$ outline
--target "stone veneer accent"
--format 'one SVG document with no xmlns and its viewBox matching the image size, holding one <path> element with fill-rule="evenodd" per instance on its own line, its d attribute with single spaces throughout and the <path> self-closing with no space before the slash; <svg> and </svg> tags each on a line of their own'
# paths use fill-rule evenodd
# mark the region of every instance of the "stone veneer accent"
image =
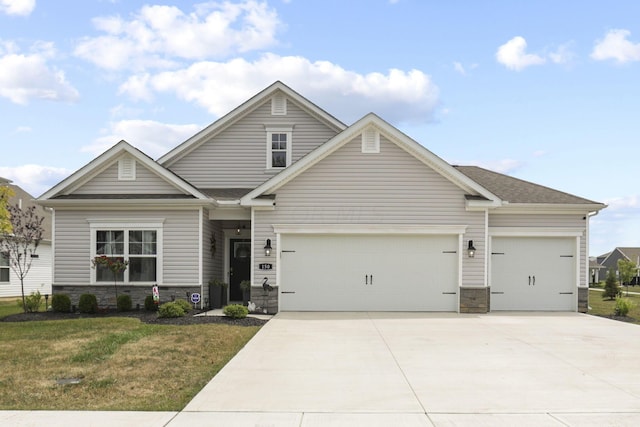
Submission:
<svg viewBox="0 0 640 427">
<path fill-rule="evenodd" d="M 585 313 L 587 313 L 588 309 L 589 288 L 585 287 L 578 287 L 578 312 Z"/>
<path fill-rule="evenodd" d="M 109 286 L 75 286 L 53 285 L 52 294 L 66 294 L 70 297 L 72 306 L 77 306 L 81 294 L 94 294 L 97 299 L 99 308 L 116 308 L 116 303 L 115 290 L 113 285 Z M 201 293 L 200 286 L 179 287 L 173 286 L 159 286 L 160 304 L 177 299 L 184 299 L 189 301 L 188 297 L 192 293 Z M 125 294 L 130 295 L 132 302 L 132 306 L 135 310 L 137 303 L 144 310 L 144 301 L 147 295 L 152 295 L 152 287 L 117 285 L 118 295 Z M 208 295 L 201 295 L 203 303 L 207 301 Z M 207 286 L 204 293 L 208 293 Z"/>
<path fill-rule="evenodd" d="M 486 287 L 460 287 L 460 313 L 487 313 L 490 309 L 490 288 Z"/>
<path fill-rule="evenodd" d="M 264 290 L 261 286 L 253 286 L 251 289 L 250 301 L 256 305 L 256 310 L 262 313 L 264 308 L 268 309 L 267 310 L 267 314 L 274 314 L 278 312 L 278 288 L 276 285 L 273 290 L 268 292 Z"/>
</svg>

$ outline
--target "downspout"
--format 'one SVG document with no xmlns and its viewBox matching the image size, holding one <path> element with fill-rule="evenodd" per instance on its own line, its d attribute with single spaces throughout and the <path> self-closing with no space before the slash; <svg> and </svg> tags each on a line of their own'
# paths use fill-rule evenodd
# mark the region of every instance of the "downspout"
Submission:
<svg viewBox="0 0 640 427">
<path fill-rule="evenodd" d="M 203 244 L 204 236 L 203 231 L 204 211 L 203 213 L 204 208 L 200 206 L 199 213 L 199 258 L 198 262 L 199 268 L 199 278 L 198 278 L 200 285 L 200 308 L 202 311 L 203 307 L 204 284 L 203 281 Z"/>
</svg>

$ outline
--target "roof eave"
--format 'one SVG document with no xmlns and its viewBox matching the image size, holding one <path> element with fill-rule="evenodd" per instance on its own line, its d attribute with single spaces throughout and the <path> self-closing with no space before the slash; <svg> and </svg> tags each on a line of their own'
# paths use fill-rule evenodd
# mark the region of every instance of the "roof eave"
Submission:
<svg viewBox="0 0 640 427">
<path fill-rule="evenodd" d="M 595 204 L 561 204 L 539 203 L 506 203 L 493 211 L 492 213 L 499 214 L 524 214 L 528 213 L 541 214 L 581 214 L 585 215 L 593 212 L 597 212 L 607 207 L 606 205 L 597 203 Z"/>
</svg>

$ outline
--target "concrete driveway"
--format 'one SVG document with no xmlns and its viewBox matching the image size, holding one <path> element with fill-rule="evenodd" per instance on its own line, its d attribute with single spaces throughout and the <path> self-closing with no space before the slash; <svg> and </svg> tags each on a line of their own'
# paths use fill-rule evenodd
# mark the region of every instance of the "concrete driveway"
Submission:
<svg viewBox="0 0 640 427">
<path fill-rule="evenodd" d="M 577 313 L 521 313 L 473 315 L 418 313 L 279 313 L 248 344 L 168 425 L 172 427 L 199 425 L 252 426 L 510 426 L 635 426 L 640 425 L 640 327 Z"/>
</svg>

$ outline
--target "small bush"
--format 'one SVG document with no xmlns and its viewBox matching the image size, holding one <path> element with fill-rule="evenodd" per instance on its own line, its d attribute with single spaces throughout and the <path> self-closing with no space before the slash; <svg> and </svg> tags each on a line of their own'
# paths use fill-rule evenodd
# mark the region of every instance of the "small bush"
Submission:
<svg viewBox="0 0 640 427">
<path fill-rule="evenodd" d="M 38 312 L 40 305 L 41 305 L 42 297 L 39 291 L 36 291 L 25 297 L 24 304 L 24 308 L 22 299 L 17 299 L 17 305 L 22 309 L 27 311 L 25 312 L 31 313 Z"/>
<path fill-rule="evenodd" d="M 174 302 L 168 302 L 159 306 L 158 315 L 161 318 L 173 318 L 182 317 L 186 314 L 182 307 Z"/>
<path fill-rule="evenodd" d="M 177 299 L 173 302 L 178 305 L 182 308 L 185 313 L 187 313 L 192 309 L 192 305 L 187 301 L 183 299 Z"/>
<path fill-rule="evenodd" d="M 58 312 L 63 312 L 67 313 L 71 311 L 71 301 L 69 296 L 65 294 L 55 294 L 52 296 L 52 300 L 51 304 L 53 311 Z"/>
<path fill-rule="evenodd" d="M 145 297 L 144 304 L 145 310 L 150 311 L 156 311 L 158 310 L 158 306 L 155 302 L 152 295 L 148 295 Z"/>
<path fill-rule="evenodd" d="M 132 307 L 132 301 L 130 296 L 126 294 L 122 294 L 124 295 L 119 295 L 117 299 L 117 311 L 122 312 L 131 311 Z"/>
<path fill-rule="evenodd" d="M 98 309 L 97 297 L 93 294 L 81 294 L 79 300 L 78 307 L 78 311 L 82 313 L 97 313 Z"/>
<path fill-rule="evenodd" d="M 242 319 L 247 317 L 249 311 L 245 306 L 238 304 L 231 304 L 224 307 L 223 311 L 226 316 L 236 319 Z"/>
<path fill-rule="evenodd" d="M 628 298 L 617 297 L 615 305 L 614 314 L 617 316 L 627 316 L 630 310 L 635 307 L 635 303 Z"/>
</svg>

